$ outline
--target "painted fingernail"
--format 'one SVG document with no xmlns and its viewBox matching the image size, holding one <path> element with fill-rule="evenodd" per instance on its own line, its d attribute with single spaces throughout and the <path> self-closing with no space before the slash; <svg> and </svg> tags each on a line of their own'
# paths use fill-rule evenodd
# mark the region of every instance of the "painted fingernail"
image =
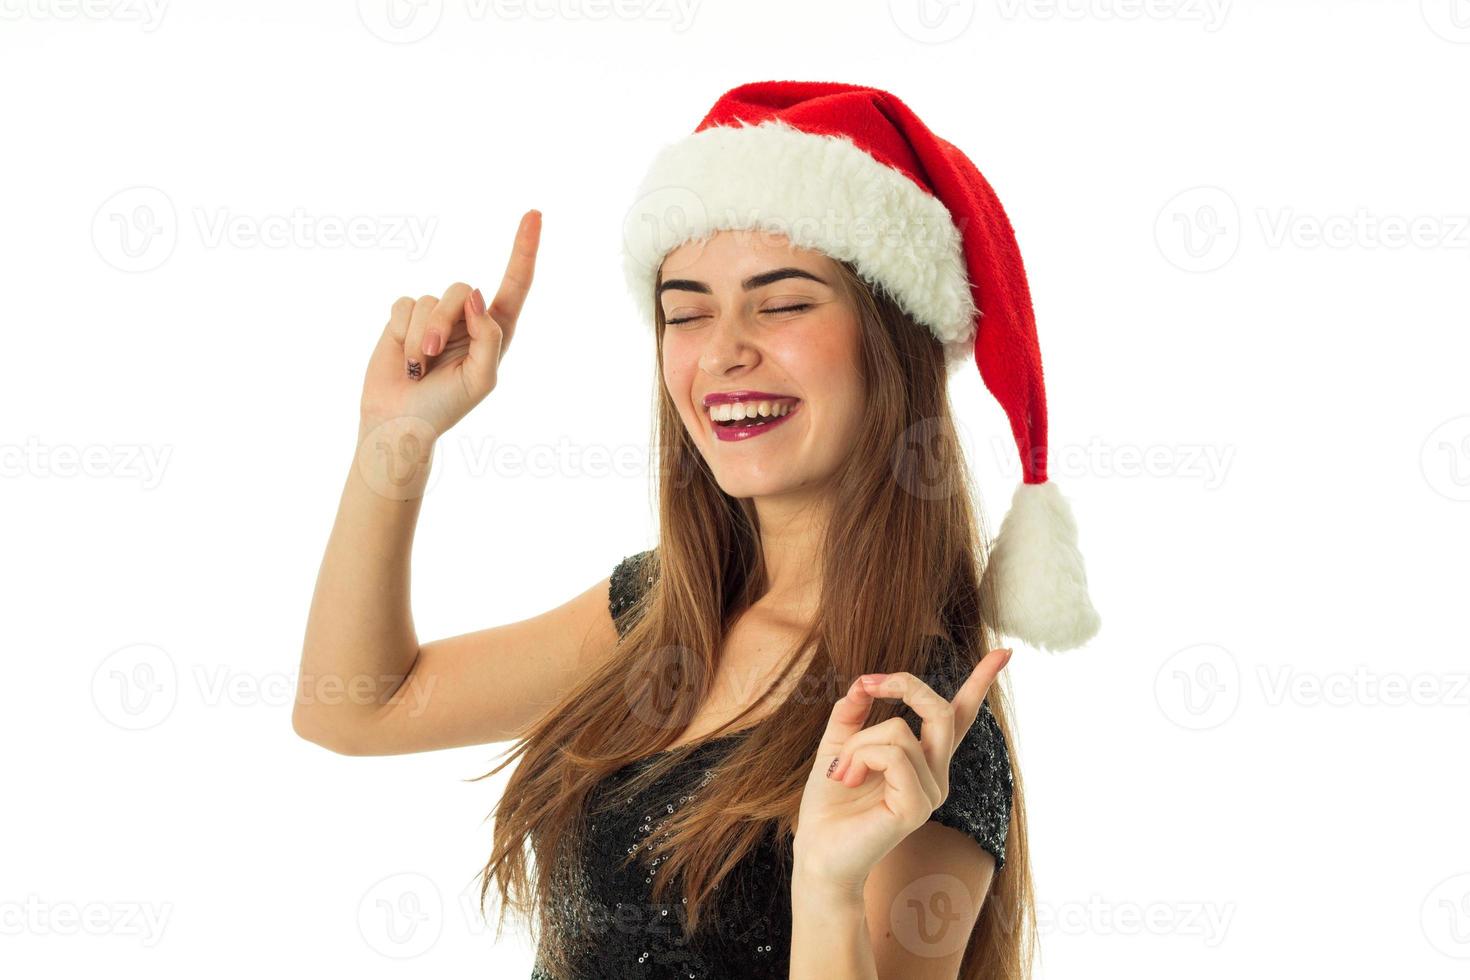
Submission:
<svg viewBox="0 0 1470 980">
<path fill-rule="evenodd" d="M 407 361 L 407 374 L 409 378 L 417 379 L 421 377 L 422 369 L 420 362 L 413 360 Z"/>
<path fill-rule="evenodd" d="M 437 355 L 440 351 L 441 340 L 437 331 L 429 331 L 426 336 L 423 348 L 425 354 L 429 356 Z"/>
<path fill-rule="evenodd" d="M 834 771 L 838 764 L 840 757 L 834 757 L 830 764 L 826 774 L 827 778 L 831 779 Z"/>
</svg>

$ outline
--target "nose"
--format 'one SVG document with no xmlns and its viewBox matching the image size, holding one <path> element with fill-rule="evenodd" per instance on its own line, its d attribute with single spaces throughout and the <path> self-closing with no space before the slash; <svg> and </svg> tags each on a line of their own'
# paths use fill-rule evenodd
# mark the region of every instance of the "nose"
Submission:
<svg viewBox="0 0 1470 980">
<path fill-rule="evenodd" d="M 754 366 L 759 360 L 759 352 L 751 331 L 750 326 L 739 313 L 717 315 L 705 335 L 705 346 L 700 356 L 700 367 L 710 374 L 723 376 L 738 368 Z"/>
</svg>

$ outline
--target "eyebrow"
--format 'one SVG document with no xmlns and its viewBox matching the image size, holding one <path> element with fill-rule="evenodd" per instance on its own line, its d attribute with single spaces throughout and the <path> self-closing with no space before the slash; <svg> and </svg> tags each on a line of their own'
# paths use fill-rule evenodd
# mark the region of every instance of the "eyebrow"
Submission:
<svg viewBox="0 0 1470 980">
<path fill-rule="evenodd" d="M 825 280 L 805 270 L 793 267 L 785 267 L 757 274 L 742 281 L 741 286 L 744 291 L 750 291 L 787 278 L 801 278 L 813 281 L 825 286 L 829 285 Z M 671 279 L 659 284 L 656 295 L 660 298 L 666 290 L 674 289 L 706 294 L 713 293 L 709 285 L 701 281 L 685 279 Z"/>
</svg>

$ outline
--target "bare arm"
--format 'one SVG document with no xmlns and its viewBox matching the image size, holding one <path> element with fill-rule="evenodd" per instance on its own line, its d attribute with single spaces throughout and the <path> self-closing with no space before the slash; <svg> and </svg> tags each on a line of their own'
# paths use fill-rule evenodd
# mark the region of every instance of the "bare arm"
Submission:
<svg viewBox="0 0 1470 980">
<path fill-rule="evenodd" d="M 487 309 L 480 291 L 456 282 L 442 296 L 398 299 L 370 360 L 363 390 L 357 448 L 316 583 L 304 639 L 292 727 L 305 738 L 347 754 L 388 754 L 503 740 L 520 733 L 570 686 L 582 668 L 617 644 L 608 609 L 606 578 L 557 608 L 523 621 L 419 646 L 411 615 L 409 571 L 413 536 L 435 441 L 494 389 L 500 362 L 511 340 L 532 278 L 540 231 L 540 212 L 530 211 L 522 219 L 501 287 Z"/>
<path fill-rule="evenodd" d="M 361 470 L 363 453 L 348 476 L 313 596 L 303 648 L 293 726 L 300 736 L 343 754 L 396 754 L 499 741 L 517 737 L 617 644 L 608 603 L 609 580 L 605 577 L 562 605 L 528 619 L 419 645 L 411 618 L 409 570 L 412 543 L 421 497 L 394 501 L 375 492 Z"/>
<path fill-rule="evenodd" d="M 313 594 L 304 638 L 293 724 L 298 735 L 343 752 L 355 741 L 355 733 L 377 716 L 408 674 L 419 652 L 410 609 L 409 560 L 428 464 L 409 468 L 406 481 L 400 469 L 399 495 L 381 493 L 381 487 L 391 486 L 396 454 L 376 452 L 373 446 L 397 442 L 417 451 L 417 436 L 406 423 L 396 426 L 365 423 L 360 427 L 356 457 L 349 471 Z M 431 441 L 422 448 L 431 453 Z"/>
</svg>

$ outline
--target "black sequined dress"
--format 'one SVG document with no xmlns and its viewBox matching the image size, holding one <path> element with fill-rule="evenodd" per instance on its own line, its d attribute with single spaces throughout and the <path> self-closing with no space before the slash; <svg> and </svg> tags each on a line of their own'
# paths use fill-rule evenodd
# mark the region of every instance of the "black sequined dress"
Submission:
<svg viewBox="0 0 1470 980">
<path fill-rule="evenodd" d="M 620 859 L 649 840 L 669 813 L 701 792 L 713 776 L 710 765 L 750 732 L 738 731 L 699 743 L 665 779 L 589 820 L 586 846 L 579 866 L 559 869 L 558 912 L 564 941 L 575 949 L 576 972 L 571 980 L 714 980 L 718 978 L 788 980 L 791 928 L 789 837 L 781 848 L 771 836 L 722 881 L 693 938 L 683 940 L 682 898 L 675 889 L 662 904 L 651 901 L 651 870 L 642 858 L 621 869 Z M 988 707 L 984 707 L 952 760 L 949 796 L 930 819 L 971 835 L 1003 867 L 1011 804 L 1012 774 L 1004 740 Z M 624 558 L 611 573 L 609 608 L 621 637 L 632 623 L 628 613 L 653 577 L 647 551 Z M 951 698 L 969 669 L 956 659 L 954 669 L 929 682 L 939 693 Z M 608 777 L 595 791 L 599 801 L 618 788 L 615 783 L 648 765 L 657 755 L 636 761 Z M 900 711 L 917 735 L 920 720 L 905 707 Z M 530 980 L 550 980 L 537 963 Z"/>
</svg>

